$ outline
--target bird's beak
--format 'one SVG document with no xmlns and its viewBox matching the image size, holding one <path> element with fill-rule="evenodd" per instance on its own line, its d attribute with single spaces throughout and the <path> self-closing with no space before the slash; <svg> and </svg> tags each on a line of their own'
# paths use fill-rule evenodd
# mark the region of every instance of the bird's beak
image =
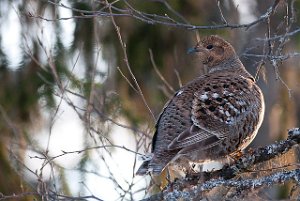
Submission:
<svg viewBox="0 0 300 201">
<path fill-rule="evenodd" d="M 207 50 L 206 49 L 202 47 L 196 46 L 197 47 L 190 48 L 187 50 L 187 54 L 190 54 L 198 52 L 207 52 Z"/>
<path fill-rule="evenodd" d="M 196 52 L 196 48 L 192 47 L 194 48 L 188 48 L 187 53 L 187 54 L 191 54 Z"/>
</svg>

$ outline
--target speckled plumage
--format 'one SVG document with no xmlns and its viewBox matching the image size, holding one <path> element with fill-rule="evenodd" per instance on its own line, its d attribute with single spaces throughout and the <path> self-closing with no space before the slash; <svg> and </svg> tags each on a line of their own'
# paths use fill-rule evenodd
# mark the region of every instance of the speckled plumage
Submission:
<svg viewBox="0 0 300 201">
<path fill-rule="evenodd" d="M 197 78 L 183 86 L 166 105 L 157 121 L 156 128 L 152 143 L 152 158 L 142 164 L 137 173 L 141 175 L 150 172 L 158 174 L 167 166 L 170 161 L 174 161 L 179 158 L 187 159 L 188 161 L 201 162 L 209 160 L 218 160 L 247 147 L 254 138 L 262 122 L 264 111 L 264 102 L 263 95 L 259 87 L 255 83 L 254 79 L 246 70 L 230 44 L 217 36 L 208 36 L 198 43 L 192 51 L 197 53 L 202 63 L 208 66 L 208 73 Z"/>
</svg>

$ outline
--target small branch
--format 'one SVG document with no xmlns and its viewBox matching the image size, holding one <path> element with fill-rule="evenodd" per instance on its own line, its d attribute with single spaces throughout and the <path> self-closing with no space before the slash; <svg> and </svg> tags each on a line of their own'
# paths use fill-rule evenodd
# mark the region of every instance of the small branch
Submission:
<svg viewBox="0 0 300 201">
<path fill-rule="evenodd" d="M 218 8 L 221 16 L 221 20 L 222 20 L 224 24 L 228 24 L 228 23 L 223 14 L 222 10 L 220 6 L 220 0 L 218 0 L 217 3 Z"/>
<path fill-rule="evenodd" d="M 299 33 L 300 32 L 300 28 L 296 29 L 295 30 L 284 34 L 285 35 L 280 35 L 267 38 L 268 39 L 262 38 L 256 38 L 256 40 L 261 41 L 265 41 L 265 40 L 269 41 L 282 40 L 289 37 L 293 36 Z"/>
<path fill-rule="evenodd" d="M 61 150 L 62 154 L 57 155 L 52 157 L 48 156 L 44 153 L 39 153 L 43 156 L 28 156 L 32 159 L 36 159 L 47 160 L 47 164 L 48 163 L 60 157 L 70 154 L 81 154 L 81 153 L 96 149 L 116 148 L 125 150 L 136 155 L 143 156 L 143 154 L 141 154 L 124 146 L 116 145 L 98 145 L 100 146 L 88 147 L 84 149 L 73 151 L 65 151 Z"/>
<path fill-rule="evenodd" d="M 15 193 L 11 195 L 5 195 L 0 192 L 0 200 L 16 200 L 16 199 L 20 200 L 18 199 L 22 200 L 26 198 L 28 196 L 39 196 L 41 195 L 37 192 L 24 192 L 19 194 L 15 194 Z"/>
<path fill-rule="evenodd" d="M 270 16 L 274 14 L 279 1 L 276 0 L 272 6 L 268 8 L 266 12 L 257 19 L 249 23 L 241 24 L 229 24 L 227 23 L 219 25 L 193 25 L 188 22 L 181 17 L 180 18 L 180 14 L 176 14 L 177 12 L 172 10 L 166 3 L 165 5 L 169 10 L 184 22 L 177 21 L 167 15 L 161 15 L 143 12 L 135 9 L 126 1 L 124 1 L 127 7 L 125 9 L 114 6 L 114 3 L 108 3 L 106 0 L 104 7 L 97 11 L 93 11 L 77 9 L 67 6 L 61 3 L 54 2 L 49 0 L 48 3 L 57 6 L 61 7 L 65 9 L 68 9 L 75 13 L 79 13 L 80 14 L 65 18 L 61 18 L 49 19 L 39 15 L 35 15 L 31 13 L 25 14 L 28 17 L 41 19 L 46 21 L 50 21 L 67 20 L 77 18 L 84 18 L 107 17 L 111 18 L 116 17 L 131 17 L 135 19 L 145 23 L 154 25 L 155 24 L 186 29 L 190 30 L 205 29 L 215 29 L 213 30 L 222 29 L 239 29 L 244 28 L 248 29 L 255 25 L 256 25 L 267 20 Z M 222 20 L 226 22 L 226 21 L 223 15 Z M 109 12 L 104 11 L 107 8 Z"/>
<path fill-rule="evenodd" d="M 121 67 L 117 67 L 117 69 L 121 75 L 133 90 L 137 93 L 138 93 L 138 91 L 128 79 L 124 74 L 120 68 Z"/>
<path fill-rule="evenodd" d="M 180 88 L 183 86 L 182 81 L 180 77 L 179 72 L 175 69 L 174 68 L 174 72 L 177 78 L 178 82 Z"/>
<path fill-rule="evenodd" d="M 128 58 L 127 53 L 126 47 L 126 43 L 124 42 L 123 41 L 120 31 L 120 29 L 116 23 L 113 15 L 111 15 L 111 19 L 114 27 L 117 33 L 119 41 L 121 45 L 123 52 L 124 57 L 124 61 L 130 74 L 131 78 L 132 78 L 141 98 L 152 117 L 155 122 L 156 120 L 156 119 L 148 104 L 140 87 L 136 78 L 131 69 Z M 111 4 L 109 4 L 107 0 L 105 1 L 108 7 L 111 14 L 112 14 Z"/>
<path fill-rule="evenodd" d="M 149 49 L 150 59 L 153 67 L 155 71 L 159 77 L 162 81 L 172 93 L 175 93 L 175 91 L 173 87 L 168 83 L 158 69 L 153 57 L 153 54 L 151 49 Z"/>
</svg>

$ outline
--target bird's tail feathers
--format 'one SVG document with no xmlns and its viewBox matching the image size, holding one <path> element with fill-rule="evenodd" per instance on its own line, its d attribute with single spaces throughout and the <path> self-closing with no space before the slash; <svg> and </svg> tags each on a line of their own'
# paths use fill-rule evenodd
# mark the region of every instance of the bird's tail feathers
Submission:
<svg viewBox="0 0 300 201">
<path fill-rule="evenodd" d="M 136 174 L 137 175 L 144 175 L 148 173 L 149 173 L 149 166 L 150 160 L 146 161 L 144 161 L 137 171 Z"/>
<path fill-rule="evenodd" d="M 153 156 L 153 153 L 149 153 L 144 155 L 139 155 L 138 159 L 143 161 L 146 162 L 144 161 L 148 161 L 152 160 Z"/>
<path fill-rule="evenodd" d="M 164 164 L 158 163 L 152 160 L 156 160 L 154 159 L 153 158 L 153 153 L 149 154 L 143 155 L 138 158 L 144 161 L 143 162 L 141 166 L 139 168 L 136 173 L 136 175 L 143 175 L 151 173 L 151 174 L 155 175 L 159 175 L 164 169 L 167 164 L 168 163 Z"/>
</svg>

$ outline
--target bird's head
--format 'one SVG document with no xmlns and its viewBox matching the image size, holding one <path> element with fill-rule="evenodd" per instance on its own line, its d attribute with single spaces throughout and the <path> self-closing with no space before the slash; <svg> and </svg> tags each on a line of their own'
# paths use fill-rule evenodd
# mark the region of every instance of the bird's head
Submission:
<svg viewBox="0 0 300 201">
<path fill-rule="evenodd" d="M 207 65 L 209 69 L 219 65 L 223 63 L 223 62 L 227 62 L 236 58 L 237 58 L 236 54 L 232 45 L 223 39 L 217 36 L 211 35 L 213 36 L 207 36 L 197 43 L 195 47 L 189 49 L 187 53 L 194 53 L 198 54 L 200 59 L 203 64 Z"/>
</svg>

